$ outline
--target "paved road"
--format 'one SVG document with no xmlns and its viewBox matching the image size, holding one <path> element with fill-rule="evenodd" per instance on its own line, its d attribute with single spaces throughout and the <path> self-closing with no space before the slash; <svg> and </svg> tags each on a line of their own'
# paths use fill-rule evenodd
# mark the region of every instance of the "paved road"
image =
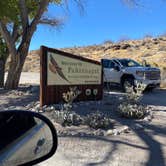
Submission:
<svg viewBox="0 0 166 166">
<path fill-rule="evenodd" d="M 166 106 L 166 89 L 156 89 L 151 92 L 145 92 L 143 95 L 143 97 L 141 101 L 142 103 L 154 106 Z M 122 96 L 124 93 L 119 92 L 121 91 L 116 90 L 115 92 L 114 88 L 111 92 L 109 92 L 110 94 L 118 96 Z"/>
<path fill-rule="evenodd" d="M 23 72 L 21 73 L 20 84 L 40 84 L 40 74 L 39 73 L 29 72 Z M 5 77 L 6 79 L 6 75 L 5 73 Z"/>
<path fill-rule="evenodd" d="M 154 90 L 151 94 L 151 92 L 149 93 L 145 93 L 142 99 L 142 102 L 146 104 L 157 106 L 166 106 L 166 89 L 158 89 Z"/>
</svg>

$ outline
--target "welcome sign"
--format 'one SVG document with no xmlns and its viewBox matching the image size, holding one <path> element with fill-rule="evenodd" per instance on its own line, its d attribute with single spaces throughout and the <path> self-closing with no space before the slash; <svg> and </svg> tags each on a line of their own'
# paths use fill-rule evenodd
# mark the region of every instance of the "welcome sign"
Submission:
<svg viewBox="0 0 166 166">
<path fill-rule="evenodd" d="M 78 90 L 82 93 L 78 96 L 77 101 L 96 100 L 101 100 L 102 98 L 103 91 L 102 84 L 103 75 L 102 74 L 102 67 L 100 62 L 92 60 L 68 53 L 58 50 L 43 46 L 41 47 L 40 56 L 40 102 L 41 106 L 48 104 L 53 104 L 63 102 L 62 94 L 65 92 L 69 91 L 70 87 L 77 87 Z"/>
<path fill-rule="evenodd" d="M 101 65 L 88 62 L 76 59 L 70 57 L 64 56 L 60 54 L 48 52 L 47 61 L 47 72 L 48 74 L 47 85 L 76 85 L 81 84 L 79 85 L 84 85 L 101 84 Z"/>
</svg>

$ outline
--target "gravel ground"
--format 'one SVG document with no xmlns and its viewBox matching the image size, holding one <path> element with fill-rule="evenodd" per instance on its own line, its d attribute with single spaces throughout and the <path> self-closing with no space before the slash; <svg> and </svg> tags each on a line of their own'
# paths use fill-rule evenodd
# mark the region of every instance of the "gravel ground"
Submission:
<svg viewBox="0 0 166 166">
<path fill-rule="evenodd" d="M 78 166 L 94 166 L 98 165 L 111 166 L 166 166 L 166 127 L 165 129 L 166 122 L 166 90 L 157 90 L 152 93 L 145 94 L 142 101 L 145 104 L 149 104 L 153 109 L 153 115 L 154 117 L 151 122 L 144 122 L 140 121 L 128 120 L 123 119 L 113 116 L 114 114 L 112 113 L 112 117 L 115 122 L 115 128 L 126 125 L 131 126 L 137 124 L 141 125 L 144 127 L 131 130 L 129 133 L 124 133 L 119 135 L 105 136 L 70 136 L 59 136 L 59 146 L 56 154 L 50 159 L 40 164 L 40 166 L 50 166 L 54 163 L 59 166 L 61 165 L 66 166 Z M 112 104 L 106 103 L 104 110 L 108 109 L 112 112 L 114 109 L 110 109 L 115 103 L 116 97 L 123 94 L 115 92 L 107 94 L 106 100 L 112 100 Z M 85 110 L 85 108 L 79 107 Z"/>
<path fill-rule="evenodd" d="M 102 102 L 80 103 L 75 105 L 75 108 L 78 113 L 85 113 L 89 110 L 93 111 L 94 110 L 98 109 L 103 112 L 109 113 L 112 118 L 114 122 L 114 128 L 125 126 L 129 126 L 140 125 L 144 128 L 132 128 L 129 133 L 125 133 L 118 135 L 105 136 L 101 136 L 71 135 L 59 135 L 58 137 L 59 143 L 57 151 L 55 155 L 46 161 L 37 165 L 42 166 L 50 166 L 54 165 L 61 166 L 94 166 L 98 165 L 111 166 L 165 166 L 166 164 L 166 94 L 166 90 L 162 89 L 158 89 L 151 93 L 145 93 L 142 100 L 142 103 L 146 104 L 152 108 L 153 114 L 153 119 L 150 121 L 140 121 L 128 120 L 120 118 L 115 114 L 117 106 L 120 102 L 119 98 L 120 98 L 125 94 L 118 92 L 105 92 L 104 99 Z M 38 103 L 39 95 L 39 88 L 37 85 L 32 87 L 27 85 L 19 88 L 18 90 L 8 91 L 0 89 L 0 110 L 7 109 L 31 109 Z M 38 84 L 38 82 L 34 80 L 40 78 L 33 75 L 34 76 L 26 74 L 23 76 L 25 76 L 21 83 L 34 83 Z M 73 131 L 77 130 L 82 131 L 82 130 L 87 131 L 82 126 L 78 128 L 74 127 L 69 127 L 65 130 L 69 130 Z M 55 125 L 58 131 L 60 127 L 56 123 Z M 51 118 L 48 113 L 47 114 L 48 117 Z M 29 78 L 31 82 L 28 81 Z"/>
</svg>

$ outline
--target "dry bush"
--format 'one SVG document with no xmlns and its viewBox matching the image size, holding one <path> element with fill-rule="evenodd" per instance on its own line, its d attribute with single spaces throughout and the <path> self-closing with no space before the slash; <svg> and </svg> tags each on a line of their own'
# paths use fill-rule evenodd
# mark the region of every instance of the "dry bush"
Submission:
<svg viewBox="0 0 166 166">
<path fill-rule="evenodd" d="M 118 109 L 118 111 L 122 117 L 129 118 L 135 118 L 139 119 L 144 117 L 146 113 L 146 110 L 143 105 L 140 104 L 140 100 L 141 100 L 143 94 L 142 93 L 145 89 L 146 85 L 142 84 L 138 82 L 136 82 L 136 86 L 134 91 L 133 88 L 129 88 L 127 91 L 128 93 L 126 95 L 126 100 L 121 104 L 120 105 Z"/>
<path fill-rule="evenodd" d="M 84 123 L 92 128 L 97 129 L 106 129 L 110 127 L 111 125 L 111 118 L 107 116 L 106 116 L 100 112 L 98 111 L 94 113 L 92 113 L 90 114 L 85 117 L 84 118 Z"/>
<path fill-rule="evenodd" d="M 92 128 L 97 129 L 101 128 L 104 129 L 108 128 L 111 124 L 111 119 L 103 114 L 97 111 L 94 113 L 90 114 L 86 116 L 82 116 L 82 117 L 73 111 L 72 110 L 72 106 L 73 102 L 78 96 L 81 93 L 78 89 L 77 91 L 77 87 L 71 87 L 69 91 L 65 93 L 63 93 L 63 97 L 66 103 L 63 105 L 62 109 L 58 111 L 56 110 L 54 114 L 53 115 L 55 121 L 63 126 L 69 126 L 74 125 L 76 126 L 81 124 L 86 125 L 87 125 Z"/>
<path fill-rule="evenodd" d="M 112 45 L 114 42 L 111 40 L 105 40 L 103 43 L 103 45 Z"/>
<path fill-rule="evenodd" d="M 151 53 L 147 53 L 142 56 L 143 57 L 149 57 L 153 55 Z"/>
<path fill-rule="evenodd" d="M 81 116 L 72 111 L 69 112 L 65 110 L 55 110 L 54 114 L 53 115 L 54 120 L 58 123 L 65 127 L 66 126 L 70 126 L 72 125 L 77 126 L 81 124 L 82 124 L 83 118 L 82 120 Z"/>
<path fill-rule="evenodd" d="M 73 112 L 72 111 L 73 106 L 73 102 L 78 96 L 78 95 L 82 92 L 78 90 L 77 87 L 70 87 L 68 92 L 64 93 L 63 94 L 63 98 L 66 103 L 64 104 L 62 108 L 59 112 L 57 111 L 55 111 L 55 115 L 54 116 L 57 122 L 58 122 L 62 125 L 65 126 L 72 125 L 73 125 L 77 122 L 74 120 L 78 119 L 81 120 L 78 115 Z"/>
<path fill-rule="evenodd" d="M 164 46 L 160 46 L 158 49 L 158 51 L 164 51 L 165 52 L 166 51 L 166 47 Z"/>
<path fill-rule="evenodd" d="M 121 49 L 127 49 L 131 47 L 131 45 L 129 44 L 122 44 L 121 47 Z"/>
<path fill-rule="evenodd" d="M 146 113 L 146 111 L 142 105 L 136 105 L 138 104 L 132 105 L 127 103 L 125 104 L 121 104 L 119 107 L 119 112 L 122 117 L 128 118 L 132 118 L 139 119 L 144 117 Z"/>
<path fill-rule="evenodd" d="M 65 102 L 66 102 L 63 106 L 63 111 L 66 112 L 66 116 L 69 115 L 72 110 L 73 105 L 73 101 L 78 97 L 78 95 L 82 92 L 78 90 L 77 87 L 70 87 L 68 92 L 64 93 L 63 94 L 62 96 Z M 66 120 L 68 118 L 67 116 Z"/>
</svg>

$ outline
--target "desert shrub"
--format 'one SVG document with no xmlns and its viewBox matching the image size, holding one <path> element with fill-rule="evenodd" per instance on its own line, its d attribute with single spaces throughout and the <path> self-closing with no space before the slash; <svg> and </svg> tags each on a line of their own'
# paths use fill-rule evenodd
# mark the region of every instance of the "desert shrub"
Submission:
<svg viewBox="0 0 166 166">
<path fill-rule="evenodd" d="M 158 49 L 158 51 L 164 51 L 165 52 L 166 51 L 166 47 L 164 46 L 160 46 Z"/>
<path fill-rule="evenodd" d="M 120 46 L 122 45 L 116 44 L 111 46 L 113 50 L 118 50 L 122 47 Z"/>
<path fill-rule="evenodd" d="M 146 111 L 142 105 L 136 105 L 138 104 L 132 105 L 127 103 L 125 104 L 120 104 L 119 108 L 119 112 L 122 117 L 129 118 L 134 118 L 139 119 L 144 117 L 146 113 Z"/>
<path fill-rule="evenodd" d="M 160 43 L 158 41 L 154 41 L 154 42 L 152 43 L 156 45 Z"/>
<path fill-rule="evenodd" d="M 166 41 L 165 35 L 164 37 L 159 37 L 158 39 L 162 41 Z"/>
<path fill-rule="evenodd" d="M 144 37 L 145 41 L 147 39 L 153 39 L 153 36 L 150 34 L 146 34 Z"/>
<path fill-rule="evenodd" d="M 78 90 L 77 87 L 70 87 L 68 92 L 61 94 L 64 96 L 62 96 L 65 102 L 66 102 L 63 107 L 64 110 L 68 112 L 72 110 L 73 101 L 76 99 L 81 92 L 81 91 Z"/>
<path fill-rule="evenodd" d="M 146 41 L 143 40 L 140 44 L 141 46 L 145 46 L 146 45 Z"/>
<path fill-rule="evenodd" d="M 78 95 L 82 92 L 78 90 L 77 87 L 70 87 L 68 92 L 67 90 L 67 92 L 62 94 L 64 96 L 62 96 L 64 100 L 67 103 L 64 103 L 60 111 L 55 111 L 54 117 L 55 121 L 59 123 L 64 126 L 76 125 L 76 123 L 81 120 L 79 116 L 75 113 L 72 110 L 73 106 L 73 102 L 78 96 Z M 76 122 L 76 120 L 77 120 L 79 121 Z"/>
<path fill-rule="evenodd" d="M 153 55 L 149 53 L 148 53 L 145 54 L 141 57 L 149 57 Z"/>
<path fill-rule="evenodd" d="M 71 111 L 72 112 L 70 112 L 63 110 L 64 111 L 60 110 L 61 111 L 56 110 L 53 115 L 53 117 L 55 121 L 63 126 L 70 126 L 72 125 L 77 126 L 81 124 L 82 124 L 83 119 L 77 114 L 76 113 Z"/>
<path fill-rule="evenodd" d="M 159 67 L 159 64 L 154 62 L 151 62 L 151 66 L 155 67 Z"/>
<path fill-rule="evenodd" d="M 118 107 L 118 111 L 121 116 L 127 118 L 137 118 L 139 119 L 144 117 L 146 113 L 146 111 L 143 105 L 140 104 L 140 100 L 141 100 L 143 94 L 142 93 L 145 89 L 146 85 L 142 84 L 143 83 L 136 82 L 136 86 L 134 91 L 133 88 L 129 88 L 127 91 L 128 93 L 126 95 L 126 100 Z"/>
<path fill-rule="evenodd" d="M 121 47 L 121 49 L 127 49 L 131 47 L 131 45 L 129 44 L 123 44 Z"/>
<path fill-rule="evenodd" d="M 76 113 L 72 111 L 70 112 L 60 110 L 56 110 L 53 114 L 53 119 L 58 123 L 65 127 L 66 126 L 72 126 L 86 125 L 94 129 L 106 129 L 110 127 L 111 125 L 111 119 L 105 115 L 101 113 L 98 111 L 94 113 L 89 114 L 85 116 L 82 116 L 82 117 Z"/>
<path fill-rule="evenodd" d="M 89 114 L 85 116 L 82 116 L 82 117 L 72 110 L 73 104 L 73 102 L 78 96 L 81 92 L 75 87 L 71 87 L 68 92 L 64 93 L 63 94 L 63 98 L 66 103 L 64 104 L 63 105 L 61 110 L 55 110 L 53 117 L 55 121 L 63 126 L 70 126 L 72 125 L 77 126 L 83 124 L 81 125 L 86 125 L 90 127 L 95 129 L 99 129 L 100 128 L 105 129 L 109 127 L 111 123 L 111 119 L 98 111 L 94 112 L 96 113 Z"/>
<path fill-rule="evenodd" d="M 106 52 L 108 50 L 112 49 L 112 46 L 107 46 L 104 48 L 104 52 Z"/>
<path fill-rule="evenodd" d="M 102 43 L 105 45 L 109 45 L 113 44 L 113 41 L 111 40 L 106 40 Z"/>
<path fill-rule="evenodd" d="M 98 111 L 94 113 L 92 113 L 90 114 L 85 117 L 84 118 L 84 124 L 85 124 L 91 127 L 91 128 L 98 129 L 100 128 L 103 129 L 109 128 L 111 124 L 111 119 L 107 116 L 103 114 Z"/>
<path fill-rule="evenodd" d="M 139 82 L 135 82 L 135 87 L 133 91 L 133 87 L 129 87 L 127 91 L 129 93 L 126 93 L 126 102 L 130 104 L 141 104 L 139 103 L 143 95 L 143 91 L 145 90 L 146 86 L 145 84 Z"/>
</svg>

